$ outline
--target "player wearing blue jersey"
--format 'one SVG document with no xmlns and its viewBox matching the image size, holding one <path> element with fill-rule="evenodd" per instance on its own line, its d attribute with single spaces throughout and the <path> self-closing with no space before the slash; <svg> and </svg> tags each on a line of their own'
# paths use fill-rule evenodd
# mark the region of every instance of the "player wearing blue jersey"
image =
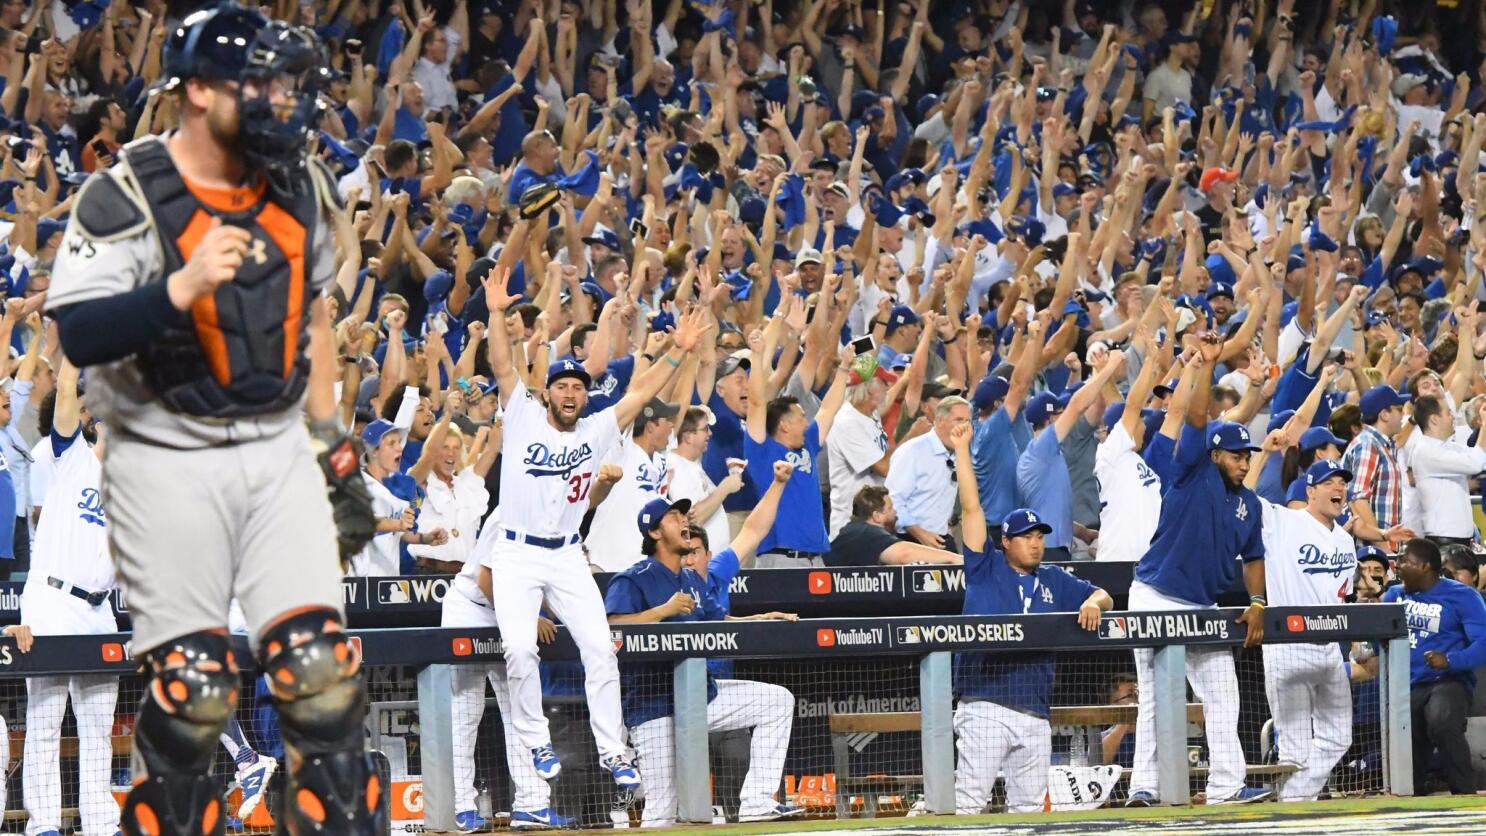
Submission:
<svg viewBox="0 0 1486 836">
<path fill-rule="evenodd" d="M 1244 425 L 1207 419 L 1211 386 L 1200 380 L 1188 403 L 1187 419 L 1166 477 L 1173 485 L 1165 496 L 1157 529 L 1145 554 L 1138 563 L 1128 599 L 1130 611 L 1162 611 L 1211 608 L 1236 577 L 1235 556 L 1244 559 L 1243 577 L 1252 602 L 1238 620 L 1247 627 L 1245 647 L 1262 642 L 1265 576 L 1260 503 L 1253 491 L 1244 486 L 1251 453 L 1257 449 Z M 1205 704 L 1204 720 L 1211 766 L 1207 788 L 1207 804 L 1245 803 L 1269 797 L 1271 790 L 1244 787 L 1245 760 L 1238 736 L 1238 687 L 1232 653 L 1227 649 L 1187 648 L 1186 675 L 1198 699 Z M 1135 654 L 1140 698 L 1134 767 L 1127 806 L 1145 807 L 1158 802 L 1154 694 L 1154 650 L 1136 649 Z M 1200 365 L 1201 375 L 1209 377 L 1222 347 L 1218 334 L 1207 333 L 1191 362 Z"/>
<path fill-rule="evenodd" d="M 1426 539 L 1409 540 L 1396 566 L 1403 585 L 1391 587 L 1383 595 L 1382 602 L 1405 604 L 1411 650 L 1411 696 L 1415 793 L 1426 794 L 1425 782 L 1433 750 L 1437 750 L 1448 788 L 1455 794 L 1474 794 L 1475 788 L 1470 749 L 1465 734 L 1475 683 L 1474 669 L 1486 664 L 1486 603 L 1475 589 L 1440 575 L 1442 560 L 1438 547 Z"/>
<path fill-rule="evenodd" d="M 980 814 L 990 799 L 998 774 L 1004 775 L 1009 812 L 1041 812 L 1047 795 L 1051 756 L 1050 697 L 1056 668 L 1050 654 L 1041 653 L 956 654 L 953 683 L 957 700 L 954 722 L 957 741 L 956 813 Z M 1097 631 L 1101 613 L 1113 604 L 1108 593 L 1058 567 L 1043 565 L 1044 538 L 1053 529 L 1030 509 L 1012 510 L 1001 525 L 1003 552 L 987 542 L 986 520 L 982 514 L 970 448 L 973 430 L 964 424 L 951 430 L 962 515 L 962 550 L 965 560 L 964 614 L 1005 615 L 1077 611 L 1080 627 Z"/>
</svg>

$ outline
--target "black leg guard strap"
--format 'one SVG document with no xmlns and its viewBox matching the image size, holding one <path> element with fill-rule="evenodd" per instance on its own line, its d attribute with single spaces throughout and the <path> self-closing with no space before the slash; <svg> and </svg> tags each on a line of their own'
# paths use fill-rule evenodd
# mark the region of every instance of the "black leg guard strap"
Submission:
<svg viewBox="0 0 1486 836">
<path fill-rule="evenodd" d="M 290 834 L 330 834 L 350 836 L 377 836 L 385 826 L 380 800 L 385 789 L 365 751 L 363 723 L 367 705 L 359 654 L 343 632 L 340 616 L 332 610 L 316 610 L 289 617 L 271 628 L 263 638 L 260 652 L 262 668 L 279 712 L 289 765 L 285 798 L 277 821 Z"/>
<path fill-rule="evenodd" d="M 152 676 L 139 710 L 134 744 L 148 775 L 129 792 L 121 817 L 121 829 L 130 836 L 220 836 L 225 826 L 218 784 L 208 773 L 220 734 L 236 707 L 239 675 L 225 634 L 195 633 L 169 642 L 146 655 Z"/>
</svg>

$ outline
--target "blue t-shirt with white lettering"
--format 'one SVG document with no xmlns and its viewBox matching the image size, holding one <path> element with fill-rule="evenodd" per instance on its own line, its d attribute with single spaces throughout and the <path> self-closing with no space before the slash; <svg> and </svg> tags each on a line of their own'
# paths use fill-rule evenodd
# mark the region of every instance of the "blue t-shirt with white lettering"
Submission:
<svg viewBox="0 0 1486 836">
<path fill-rule="evenodd" d="M 1017 460 L 1031 440 L 1031 431 L 1023 411 L 1018 411 L 1016 419 L 1011 419 L 1003 405 L 987 418 L 974 424 L 972 443 L 973 465 L 983 512 L 987 520 L 999 521 L 1017 507 Z"/>
<path fill-rule="evenodd" d="M 648 557 L 615 576 L 610 582 L 605 595 L 605 606 L 607 615 L 623 615 L 641 612 L 664 604 L 677 592 L 686 593 L 695 599 L 697 606 L 691 613 L 663 619 L 663 623 L 723 620 L 726 615 L 708 593 L 707 585 L 696 572 L 685 568 L 675 573 L 654 557 Z M 625 663 L 620 666 L 622 707 L 625 724 L 632 728 L 643 723 L 674 714 L 673 663 L 667 662 Z M 718 695 L 715 683 L 709 672 L 707 687 L 709 702 Z"/>
<path fill-rule="evenodd" d="M 1042 564 L 1031 574 L 1022 574 L 1011 567 L 1005 555 L 988 542 L 981 551 L 964 548 L 965 595 L 962 613 L 968 615 L 1017 615 L 1037 613 L 1076 612 L 1095 590 L 1095 586 L 1060 567 Z M 953 669 L 954 691 L 959 699 L 987 700 L 1011 708 L 1031 713 L 1044 719 L 1050 716 L 1050 698 L 1055 672 L 1054 655 L 1043 652 L 1009 653 L 963 653 L 955 653 Z"/>
<path fill-rule="evenodd" d="M 1473 690 L 1475 683 L 1474 669 L 1486 664 L 1486 602 L 1477 590 L 1451 579 L 1440 577 L 1430 589 L 1409 593 L 1400 585 L 1388 588 L 1382 597 L 1384 603 L 1402 602 L 1405 606 L 1410 646 L 1411 684 L 1415 685 L 1452 678 L 1460 680 Z M 1430 651 L 1444 653 L 1449 663 L 1448 669 L 1436 670 L 1428 665 L 1424 654 Z"/>
<path fill-rule="evenodd" d="M 635 362 L 633 355 L 626 355 L 610 362 L 603 373 L 593 382 L 588 391 L 588 402 L 583 414 L 588 416 L 613 406 L 624 396 L 633 374 Z"/>
<path fill-rule="evenodd" d="M 1072 544 L 1072 487 L 1066 461 L 1054 426 L 1049 423 L 1032 441 L 1022 453 L 1016 464 L 1017 486 L 1022 505 L 1036 511 L 1053 530 L 1046 538 L 1046 546 L 1050 548 L 1067 547 Z"/>
<path fill-rule="evenodd" d="M 814 460 L 821 448 L 818 424 L 812 420 L 804 434 L 804 448 L 789 449 L 771 437 L 766 437 L 762 443 L 755 442 L 744 428 L 743 449 L 748 471 L 755 485 L 770 485 L 773 480 L 773 464 L 779 461 L 789 461 L 795 466 L 781 498 L 775 524 L 757 548 L 761 555 L 779 548 L 823 555 L 830 551 L 820 492 L 820 483 L 813 471 Z"/>
<path fill-rule="evenodd" d="M 1137 563 L 1135 578 L 1168 596 L 1203 606 L 1215 606 L 1217 596 L 1231 586 L 1238 574 L 1235 557 L 1250 561 L 1264 558 L 1261 530 L 1261 509 L 1257 495 L 1244 486 L 1229 490 L 1205 446 L 1209 432 L 1217 427 L 1215 423 L 1201 430 L 1185 423 L 1171 464 L 1172 488 L 1164 498 L 1156 532 L 1144 557 Z"/>
</svg>

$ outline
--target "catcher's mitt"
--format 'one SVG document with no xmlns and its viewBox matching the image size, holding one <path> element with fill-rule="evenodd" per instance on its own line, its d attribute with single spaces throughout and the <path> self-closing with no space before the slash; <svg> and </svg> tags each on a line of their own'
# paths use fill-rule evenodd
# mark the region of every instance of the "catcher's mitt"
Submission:
<svg viewBox="0 0 1486 836">
<path fill-rule="evenodd" d="M 364 481 L 360 474 L 355 451 L 349 438 L 341 438 L 319 454 L 318 459 L 325 476 L 337 532 L 341 561 L 346 563 L 369 543 L 375 535 L 376 519 L 372 509 L 371 498 Z"/>
</svg>

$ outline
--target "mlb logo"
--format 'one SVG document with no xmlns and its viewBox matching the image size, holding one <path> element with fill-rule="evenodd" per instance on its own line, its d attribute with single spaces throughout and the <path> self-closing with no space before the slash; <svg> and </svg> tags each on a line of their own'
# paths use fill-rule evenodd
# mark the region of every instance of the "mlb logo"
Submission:
<svg viewBox="0 0 1486 836">
<path fill-rule="evenodd" d="M 807 577 L 808 590 L 810 594 L 828 594 L 832 591 L 833 585 L 832 573 L 823 571 L 811 571 Z"/>
<path fill-rule="evenodd" d="M 364 660 L 364 656 L 362 640 L 360 636 L 349 636 L 347 640 L 349 645 L 353 648 L 357 659 Z"/>
<path fill-rule="evenodd" d="M 933 593 L 942 592 L 944 588 L 942 570 L 917 570 L 914 575 L 914 591 L 922 593 Z"/>
<path fill-rule="evenodd" d="M 1306 631 L 1306 625 L 1303 616 L 1299 615 L 1291 615 L 1287 617 L 1286 625 L 1289 632 L 1297 633 Z"/>
<path fill-rule="evenodd" d="M 1124 617 L 1112 617 L 1101 620 L 1099 633 L 1101 638 L 1108 639 L 1124 639 L 1128 637 L 1128 632 Z"/>
<path fill-rule="evenodd" d="M 107 663 L 115 663 L 124 661 L 127 657 L 124 647 L 121 643 L 113 642 L 107 642 L 102 644 L 100 649 L 102 660 Z"/>
<path fill-rule="evenodd" d="M 922 636 L 920 628 L 916 626 L 897 627 L 897 640 L 900 645 L 913 644 L 918 644 L 922 643 Z"/>
<path fill-rule="evenodd" d="M 382 604 L 405 604 L 410 602 L 410 589 L 408 581 L 394 580 L 378 581 L 378 602 Z"/>
<path fill-rule="evenodd" d="M 624 646 L 624 637 L 622 631 L 615 630 L 611 630 L 611 643 L 616 653 L 622 651 Z"/>
<path fill-rule="evenodd" d="M 818 629 L 816 635 L 816 640 L 819 647 L 833 647 L 835 644 L 835 631 L 832 629 Z"/>
<path fill-rule="evenodd" d="M 473 654 L 473 644 L 471 639 L 467 637 L 457 637 L 452 640 L 452 646 L 451 651 L 453 655 L 461 657 Z"/>
</svg>

